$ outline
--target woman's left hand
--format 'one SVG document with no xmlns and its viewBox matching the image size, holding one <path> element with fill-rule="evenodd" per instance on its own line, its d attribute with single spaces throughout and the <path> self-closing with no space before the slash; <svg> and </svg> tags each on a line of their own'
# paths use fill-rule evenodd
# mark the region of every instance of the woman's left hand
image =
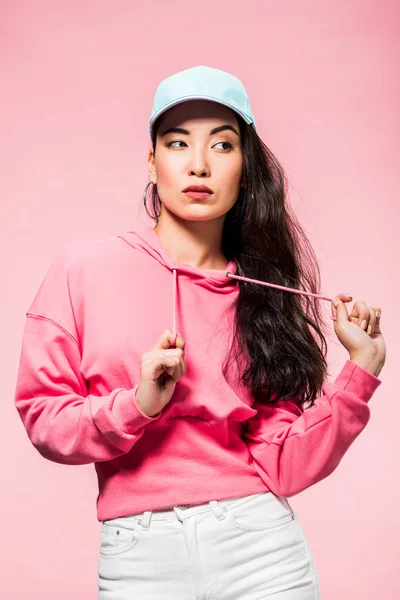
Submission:
<svg viewBox="0 0 400 600">
<path fill-rule="evenodd" d="M 337 318 L 334 321 L 334 330 L 339 340 L 348 351 L 350 355 L 360 354 L 373 355 L 380 363 L 384 363 L 386 356 L 386 347 L 380 326 L 380 319 L 381 311 L 380 307 L 372 307 L 367 305 L 364 301 L 360 300 L 355 303 L 349 316 L 345 302 L 351 302 L 351 297 L 345 294 L 340 294 L 331 300 L 332 316 Z M 334 306 L 337 301 L 337 307 Z"/>
</svg>

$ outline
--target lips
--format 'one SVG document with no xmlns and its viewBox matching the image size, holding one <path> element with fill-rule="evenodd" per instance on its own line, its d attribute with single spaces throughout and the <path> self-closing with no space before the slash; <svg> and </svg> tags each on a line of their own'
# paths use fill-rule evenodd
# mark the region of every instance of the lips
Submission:
<svg viewBox="0 0 400 600">
<path fill-rule="evenodd" d="M 182 191 L 185 192 L 192 192 L 209 193 L 213 193 L 213 191 L 209 188 L 207 186 L 201 185 L 191 185 L 193 186 L 189 186 Z"/>
</svg>

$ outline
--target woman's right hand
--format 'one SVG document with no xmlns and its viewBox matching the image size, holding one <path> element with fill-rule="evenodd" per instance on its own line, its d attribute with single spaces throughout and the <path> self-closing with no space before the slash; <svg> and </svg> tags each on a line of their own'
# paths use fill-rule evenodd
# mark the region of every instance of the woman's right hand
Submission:
<svg viewBox="0 0 400 600">
<path fill-rule="evenodd" d="M 173 336 L 173 332 L 167 329 L 163 333 L 152 348 L 142 356 L 140 378 L 135 398 L 138 406 L 147 416 L 153 417 L 159 413 L 171 399 L 175 389 L 176 384 L 182 375 L 186 373 L 186 367 L 184 359 L 184 349 L 185 343 L 182 337 L 178 334 L 176 340 L 176 348 L 170 348 L 170 342 Z M 165 386 L 161 385 L 165 379 Z"/>
</svg>

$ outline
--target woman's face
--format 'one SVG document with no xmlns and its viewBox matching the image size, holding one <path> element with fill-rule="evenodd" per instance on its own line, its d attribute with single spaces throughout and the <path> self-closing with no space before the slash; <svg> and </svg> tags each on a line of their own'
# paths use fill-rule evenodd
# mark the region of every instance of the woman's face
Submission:
<svg viewBox="0 0 400 600">
<path fill-rule="evenodd" d="M 157 184 L 157 191 L 164 208 L 184 220 L 212 220 L 226 214 L 236 202 L 241 186 L 245 184 L 242 178 L 242 152 L 240 130 L 234 111 L 218 103 L 202 100 L 193 100 L 174 106 L 162 115 L 157 133 L 155 156 L 151 148 L 149 156 L 149 180 Z M 193 199 L 182 191 L 190 185 L 206 185 L 214 192 L 204 199 Z M 187 131 L 169 131 L 178 127 Z M 213 132 L 216 127 L 223 130 Z"/>
</svg>

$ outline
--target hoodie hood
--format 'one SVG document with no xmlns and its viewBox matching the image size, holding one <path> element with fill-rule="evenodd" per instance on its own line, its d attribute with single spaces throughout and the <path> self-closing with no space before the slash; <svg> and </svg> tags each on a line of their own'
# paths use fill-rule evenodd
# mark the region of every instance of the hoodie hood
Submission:
<svg viewBox="0 0 400 600">
<path fill-rule="evenodd" d="M 225 270 L 198 268 L 186 263 L 178 262 L 173 259 L 162 244 L 160 239 L 155 231 L 151 226 L 142 225 L 122 235 L 118 236 L 135 248 L 147 253 L 168 269 L 175 275 L 179 273 L 186 274 L 192 278 L 194 283 L 199 283 L 204 287 L 229 291 L 235 286 L 235 282 L 228 279 L 225 275 L 226 272 L 236 273 L 236 265 L 234 261 L 230 261 Z"/>
<path fill-rule="evenodd" d="M 152 226 L 141 224 L 134 229 L 118 236 L 134 248 L 147 253 L 165 267 L 171 271 L 173 291 L 173 325 L 172 330 L 174 335 L 170 345 L 174 348 L 177 335 L 177 291 L 179 274 L 186 274 L 190 277 L 194 285 L 199 285 L 219 293 L 231 293 L 233 288 L 237 287 L 236 280 L 243 280 L 292 292 L 312 296 L 331 301 L 331 298 L 309 292 L 302 291 L 237 275 L 236 263 L 231 260 L 223 270 L 198 268 L 189 264 L 175 261 L 169 254 Z"/>
</svg>

